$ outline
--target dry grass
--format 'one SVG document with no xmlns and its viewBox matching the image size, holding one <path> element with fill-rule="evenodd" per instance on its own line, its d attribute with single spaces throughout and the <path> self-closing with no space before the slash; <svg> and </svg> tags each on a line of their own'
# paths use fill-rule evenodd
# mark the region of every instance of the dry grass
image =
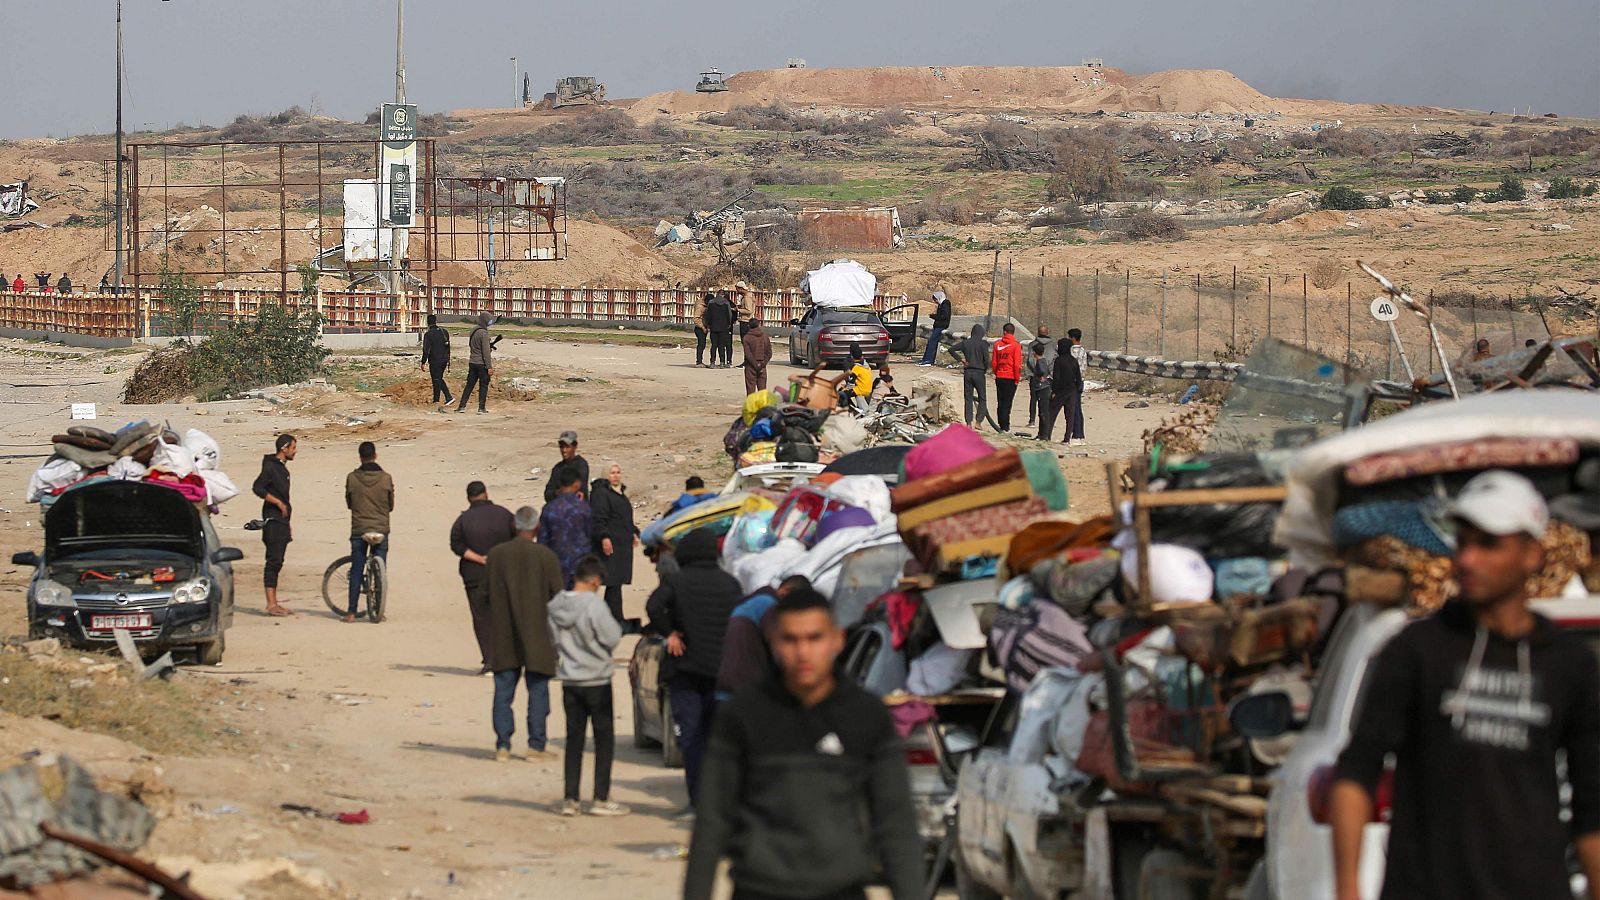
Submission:
<svg viewBox="0 0 1600 900">
<path fill-rule="evenodd" d="M 216 688 L 207 685 L 155 680 L 131 682 L 119 674 L 89 674 L 86 667 L 75 662 L 81 654 L 70 650 L 44 664 L 34 662 L 17 648 L 0 648 L 0 678 L 4 679 L 0 694 L 0 710 L 17 716 L 45 718 L 67 728 L 112 736 L 157 753 L 197 754 L 218 741 L 218 729 L 207 720 L 205 695 Z M 113 658 L 89 656 L 99 662 L 110 662 Z"/>
</svg>

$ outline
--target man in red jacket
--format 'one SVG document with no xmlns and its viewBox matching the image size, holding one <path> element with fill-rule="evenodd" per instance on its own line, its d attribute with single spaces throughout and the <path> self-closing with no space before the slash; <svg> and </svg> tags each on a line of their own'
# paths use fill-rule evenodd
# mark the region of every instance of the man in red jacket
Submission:
<svg viewBox="0 0 1600 900">
<path fill-rule="evenodd" d="M 1010 414 L 1022 370 L 1022 348 L 1015 336 L 1015 324 L 1008 322 L 1003 327 L 1003 333 L 992 349 L 992 369 L 995 377 L 998 420 L 1001 433 L 1010 433 Z"/>
</svg>

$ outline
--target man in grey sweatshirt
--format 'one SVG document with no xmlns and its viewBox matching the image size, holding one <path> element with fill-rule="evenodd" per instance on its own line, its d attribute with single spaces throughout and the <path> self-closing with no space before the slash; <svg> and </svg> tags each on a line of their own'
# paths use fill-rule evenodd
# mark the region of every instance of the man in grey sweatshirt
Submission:
<svg viewBox="0 0 1600 900">
<path fill-rule="evenodd" d="M 565 753 L 564 798 L 559 811 L 562 816 L 576 816 L 580 813 L 579 790 L 586 731 L 592 721 L 595 743 L 594 798 L 588 812 L 597 816 L 626 816 L 628 808 L 609 799 L 610 773 L 614 751 L 613 703 L 612 696 L 613 652 L 621 638 L 621 629 L 602 596 L 605 565 L 598 557 L 589 554 L 576 563 L 573 589 L 559 593 L 549 604 L 549 616 L 558 656 L 557 678 L 561 681 L 567 740 Z"/>
<path fill-rule="evenodd" d="M 456 412 L 464 413 L 474 387 L 478 388 L 478 410 L 480 414 L 486 412 L 486 398 L 492 371 L 492 360 L 493 342 L 489 331 L 492 319 L 488 312 L 479 313 L 476 329 L 471 332 L 469 339 L 469 361 L 467 377 Z"/>
</svg>

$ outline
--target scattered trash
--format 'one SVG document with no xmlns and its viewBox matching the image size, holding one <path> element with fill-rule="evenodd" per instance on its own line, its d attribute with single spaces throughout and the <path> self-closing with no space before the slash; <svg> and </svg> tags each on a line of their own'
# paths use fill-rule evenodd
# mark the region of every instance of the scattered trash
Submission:
<svg viewBox="0 0 1600 900">
<path fill-rule="evenodd" d="M 1125 404 L 1123 408 L 1132 409 L 1138 409 L 1149 408 L 1150 404 L 1147 400 L 1134 400 Z"/>
<path fill-rule="evenodd" d="M 657 861 L 672 861 L 688 858 L 688 847 L 681 845 L 659 847 L 650 853 L 650 859 Z"/>
</svg>

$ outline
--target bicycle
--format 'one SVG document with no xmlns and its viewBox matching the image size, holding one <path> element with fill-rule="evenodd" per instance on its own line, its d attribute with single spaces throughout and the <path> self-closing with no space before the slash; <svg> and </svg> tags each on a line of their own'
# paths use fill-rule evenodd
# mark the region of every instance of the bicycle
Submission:
<svg viewBox="0 0 1600 900">
<path fill-rule="evenodd" d="M 374 551 L 368 551 L 360 589 L 360 597 L 365 600 L 364 614 L 358 605 L 357 615 L 364 615 L 375 624 L 384 621 L 387 586 L 387 573 L 385 560 Z M 335 560 L 325 571 L 322 581 L 322 597 L 330 610 L 341 617 L 348 613 L 348 568 L 353 560 L 349 554 Z M 361 537 L 372 549 L 383 543 L 387 536 L 374 532 L 368 532 Z M 338 585 L 336 592 L 330 592 L 330 586 Z"/>
</svg>

